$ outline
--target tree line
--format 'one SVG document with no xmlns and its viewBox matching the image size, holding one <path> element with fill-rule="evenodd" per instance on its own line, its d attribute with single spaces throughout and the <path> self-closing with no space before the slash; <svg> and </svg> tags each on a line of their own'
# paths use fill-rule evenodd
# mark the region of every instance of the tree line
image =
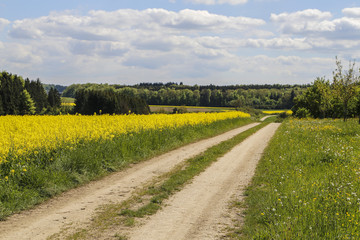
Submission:
<svg viewBox="0 0 360 240">
<path fill-rule="evenodd" d="M 56 85 L 43 85 L 39 79 L 35 80 L 24 79 L 20 76 L 4 71 L 0 73 L 0 115 L 32 115 L 55 114 L 68 113 L 73 114 L 78 113 L 87 115 L 91 115 L 95 113 L 120 114 L 134 113 L 139 114 L 147 114 L 151 112 L 145 100 L 127 95 L 123 94 L 112 87 L 103 87 L 99 88 L 91 87 L 80 89 L 75 93 L 76 102 L 76 107 L 71 110 L 61 106 L 61 96 L 58 89 L 66 89 L 62 86 Z M 49 90 L 47 92 L 45 88 Z"/>
<path fill-rule="evenodd" d="M 343 118 L 345 120 L 350 117 L 359 116 L 359 124 L 360 122 L 360 69 L 355 69 L 355 62 L 349 62 L 349 66 L 348 70 L 344 70 L 341 61 L 336 58 L 336 68 L 333 73 L 332 81 L 327 80 L 323 77 L 318 77 L 304 93 L 294 98 L 294 106 L 292 109 L 296 117 L 305 118 L 303 117 L 326 118 Z"/>
<path fill-rule="evenodd" d="M 142 99 L 135 97 L 128 96 L 115 91 L 116 90 L 112 88 L 96 89 L 86 88 L 88 89 L 81 89 L 76 92 L 75 100 L 75 104 L 74 112 L 84 114 L 82 115 L 103 114 L 127 114 L 131 113 L 140 114 L 150 114 L 150 109 L 146 102 Z"/>
<path fill-rule="evenodd" d="M 0 73 L 0 115 L 20 115 L 43 114 L 54 114 L 58 113 L 61 105 L 61 99 L 60 94 L 55 88 L 50 88 L 49 92 L 46 92 L 42 84 L 38 78 L 36 81 L 26 78 L 25 80 L 20 76 L 4 71 Z"/>
<path fill-rule="evenodd" d="M 159 84 L 161 83 L 145 84 L 146 83 L 132 86 L 100 84 L 73 84 L 66 88 L 63 93 L 63 97 L 76 97 L 76 92 L 83 89 L 105 89 L 112 88 L 123 95 L 141 98 L 151 105 L 201 106 L 220 107 L 235 107 L 239 108 L 244 106 L 260 109 L 290 109 L 294 105 L 293 101 L 295 97 L 305 91 L 307 85 L 297 85 L 293 86 L 287 85 L 262 85 L 263 89 L 257 86 L 253 88 L 241 86 L 218 86 L 213 85 L 205 86 L 193 86 L 179 85 L 175 83 Z"/>
</svg>

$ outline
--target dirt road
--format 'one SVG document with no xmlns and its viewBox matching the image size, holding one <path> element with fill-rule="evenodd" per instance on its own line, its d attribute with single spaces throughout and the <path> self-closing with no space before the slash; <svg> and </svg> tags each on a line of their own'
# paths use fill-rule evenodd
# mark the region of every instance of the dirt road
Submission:
<svg viewBox="0 0 360 240">
<path fill-rule="evenodd" d="M 186 239 L 219 239 L 221 234 L 222 229 L 228 220 L 226 214 L 229 201 L 233 194 L 241 192 L 250 181 L 254 173 L 255 168 L 260 157 L 268 142 L 275 132 L 279 125 L 274 123 L 262 129 L 234 148 L 212 165 L 204 172 L 195 178 L 192 183 L 186 186 L 183 190 L 172 196 L 170 200 L 167 202 L 168 206 L 164 208 L 155 215 L 151 217 L 144 225 L 134 231 L 130 236 L 130 240 L 141 240 L 145 239 L 149 240 Z"/>
<path fill-rule="evenodd" d="M 14 240 L 29 239 L 33 240 L 44 239 L 58 232 L 62 229 L 68 226 L 75 227 L 80 227 L 84 226 L 91 221 L 91 217 L 99 206 L 113 202 L 120 202 L 128 199 L 135 190 L 155 178 L 169 171 L 177 165 L 187 159 L 199 154 L 208 148 L 232 137 L 244 131 L 257 125 L 259 123 L 253 123 L 212 138 L 200 141 L 196 143 L 185 146 L 150 160 L 136 165 L 122 172 L 113 174 L 103 179 L 69 191 L 31 210 L 14 215 L 4 222 L 0 222 L 0 239 L 9 240 Z"/>
</svg>

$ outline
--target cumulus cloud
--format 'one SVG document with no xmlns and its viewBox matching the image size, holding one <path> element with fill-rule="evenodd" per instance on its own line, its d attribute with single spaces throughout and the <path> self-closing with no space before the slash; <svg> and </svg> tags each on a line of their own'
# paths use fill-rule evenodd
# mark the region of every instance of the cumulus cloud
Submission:
<svg viewBox="0 0 360 240">
<path fill-rule="evenodd" d="M 9 34 L 14 40 L 21 39 L 26 39 L 32 42 L 32 46 L 37 55 L 43 58 L 53 59 L 59 56 L 57 60 L 61 59 L 65 62 L 79 60 L 76 64 L 96 58 L 104 62 L 106 58 L 114 58 L 119 63 L 126 67 L 137 67 L 147 69 L 161 69 L 172 64 L 182 64 L 186 61 L 191 62 L 195 59 L 201 59 L 203 67 L 211 62 L 211 66 L 215 71 L 215 65 L 221 66 L 222 64 L 212 62 L 229 56 L 228 50 L 231 46 L 221 49 L 203 45 L 199 39 L 199 35 L 220 35 L 224 33 L 250 35 L 256 36 L 259 32 L 264 35 L 262 31 L 257 29 L 265 24 L 265 20 L 243 17 L 231 17 L 210 13 L 206 11 L 198 11 L 187 9 L 177 12 L 160 9 L 147 9 L 142 11 L 129 9 L 121 9 L 113 12 L 101 11 L 91 11 L 85 16 L 79 16 L 70 12 L 56 13 L 34 19 L 17 20 L 13 24 Z M 54 52 L 49 44 L 55 49 L 63 49 L 60 51 Z M 183 55 L 188 56 L 186 60 Z M 86 55 L 89 59 L 83 58 Z"/>
<path fill-rule="evenodd" d="M 10 43 L 4 42 L 2 48 L 0 48 L 0 55 L 2 56 L 6 56 L 6 61 L 15 64 L 28 65 L 32 65 L 41 64 L 44 60 L 34 52 L 32 47 L 27 45 L 15 43 Z"/>
<path fill-rule="evenodd" d="M 173 30 L 181 29 L 181 31 L 190 31 L 194 30 L 199 31 L 220 31 L 218 32 L 229 30 L 242 30 L 257 26 L 264 25 L 266 22 L 260 19 L 241 17 L 230 17 L 222 15 L 212 14 L 207 11 L 201 11 L 186 9 L 176 12 L 160 9 L 147 9 L 142 11 L 125 9 L 122 9 L 114 12 L 96 11 L 90 12 L 90 15 L 94 22 L 101 25 L 114 26 L 125 29 L 148 29 L 155 30 L 159 29 L 168 30 L 172 29 Z"/>
<path fill-rule="evenodd" d="M 130 9 L 121 9 L 113 12 L 101 11 L 90 11 L 86 16 L 80 16 L 72 12 L 54 12 L 49 15 L 33 19 L 24 19 L 15 21 L 10 28 L 9 35 L 14 41 L 18 41 L 27 47 L 31 47 L 31 54 L 18 54 L 25 61 L 34 61 L 34 59 L 26 59 L 25 56 L 32 56 L 41 59 L 46 59 L 44 69 L 52 69 L 55 73 L 61 67 L 75 72 L 74 68 L 85 69 L 96 69 L 96 65 L 105 66 L 114 73 L 120 70 L 131 72 L 131 68 L 143 71 L 163 71 L 167 81 L 170 77 L 182 78 L 188 76 L 202 76 L 230 69 L 233 65 L 229 58 L 234 57 L 229 52 L 232 46 L 220 48 L 204 44 L 199 39 L 221 34 L 250 36 L 267 35 L 259 28 L 265 24 L 265 20 L 243 17 L 232 17 L 187 9 L 177 12 L 160 9 L 147 9 L 142 11 Z M 14 62 L 21 59 L 8 59 Z M 21 39 L 26 39 L 27 45 Z"/>
<path fill-rule="evenodd" d="M 335 60 L 331 58 L 325 58 L 313 57 L 307 58 L 296 56 L 285 56 L 281 55 L 276 57 L 272 57 L 264 55 L 257 55 L 255 56 L 239 58 L 239 67 L 238 72 L 242 74 L 247 81 L 246 83 L 251 83 L 251 79 L 258 79 L 257 82 L 268 83 L 275 81 L 285 84 L 297 84 L 301 82 L 311 83 L 316 76 L 323 76 L 331 74 Z"/>
<path fill-rule="evenodd" d="M 133 31 L 180 32 L 204 32 L 208 31 L 221 32 L 233 30 L 238 31 L 245 31 L 265 24 L 265 20 L 242 17 L 231 17 L 220 15 L 210 13 L 206 11 L 198 11 L 187 9 L 177 12 L 169 11 L 162 9 L 147 9 L 142 11 L 129 9 L 122 9 L 114 12 L 98 11 L 92 11 L 86 16 L 79 16 L 54 14 L 35 19 L 27 19 L 15 21 L 9 35 L 14 38 L 37 39 L 48 37 L 69 37 L 80 40 L 118 40 L 125 31 Z"/>
<path fill-rule="evenodd" d="M 284 37 L 282 38 L 262 39 L 248 39 L 243 41 L 244 46 L 258 48 L 274 49 L 291 50 L 303 50 L 310 49 L 312 48 L 311 44 L 308 43 L 305 38 L 292 38 Z"/>
<path fill-rule="evenodd" d="M 0 30 L 1 30 L 6 26 L 10 24 L 10 21 L 6 19 L 2 18 L 0 18 Z"/>
<path fill-rule="evenodd" d="M 319 21 L 329 19 L 333 16 L 330 12 L 321 12 L 320 10 L 316 9 L 308 9 L 306 10 L 300 11 L 292 13 L 287 13 L 275 14 L 271 14 L 271 15 L 270 19 L 275 22 L 279 22 L 292 21 L 290 22 L 299 21 L 303 22 L 306 21 Z"/>
<path fill-rule="evenodd" d="M 342 10 L 343 14 L 348 17 L 355 18 L 360 18 L 360 8 L 346 8 Z"/>
<path fill-rule="evenodd" d="M 322 12 L 316 9 L 310 9 L 291 13 L 271 14 L 270 20 L 280 26 L 280 30 L 284 33 L 289 34 L 295 34 L 309 32 L 319 32 L 334 31 L 335 26 L 330 20 L 333 15 L 329 12 Z"/>
<path fill-rule="evenodd" d="M 161 9 L 147 9 L 143 10 L 121 9 L 116 11 L 91 11 L 84 15 L 79 15 L 73 12 L 54 12 L 49 15 L 33 19 L 24 19 L 15 21 L 10 24 L 9 33 L 12 43 L 0 42 L 0 55 L 9 57 L 0 60 L 1 66 L 37 66 L 37 71 L 55 75 L 57 79 L 64 77 L 86 82 L 91 81 L 96 82 L 96 77 L 105 76 L 108 81 L 115 82 L 120 78 L 130 84 L 142 81 L 167 81 L 174 79 L 190 83 L 191 78 L 196 78 L 196 83 L 208 84 L 221 79 L 227 79 L 226 84 L 237 84 L 237 79 L 247 78 L 251 84 L 254 79 L 263 84 L 262 78 L 271 81 L 290 78 L 299 81 L 304 74 L 323 75 L 317 70 L 322 68 L 321 59 L 305 59 L 298 57 L 270 57 L 258 54 L 261 50 L 265 53 L 287 51 L 286 55 L 299 52 L 333 53 L 335 49 L 343 53 L 354 53 L 360 46 L 357 40 L 359 18 L 356 18 L 356 9 L 343 9 L 345 17 L 334 19 L 331 13 L 313 9 L 290 13 L 271 14 L 270 21 L 279 28 L 279 32 L 267 30 L 270 24 L 261 19 L 244 17 L 233 17 L 187 9 L 178 12 Z M 240 3 L 242 1 L 202 0 L 203 4 L 207 3 L 220 4 Z M 307 71 L 316 65 L 314 72 Z M 241 55 L 257 55 L 248 58 Z M 5 25 L 10 23 L 3 20 Z"/>
<path fill-rule="evenodd" d="M 325 12 L 315 9 L 310 9 L 291 13 L 271 14 L 270 18 L 273 23 L 278 26 L 281 33 L 291 35 L 300 35 L 310 37 L 321 37 L 329 39 L 350 39 L 357 40 L 360 36 L 360 17 L 356 19 L 356 16 L 360 15 L 360 8 L 347 8 L 342 11 L 347 16 L 345 17 L 333 19 L 331 12 Z"/>
</svg>

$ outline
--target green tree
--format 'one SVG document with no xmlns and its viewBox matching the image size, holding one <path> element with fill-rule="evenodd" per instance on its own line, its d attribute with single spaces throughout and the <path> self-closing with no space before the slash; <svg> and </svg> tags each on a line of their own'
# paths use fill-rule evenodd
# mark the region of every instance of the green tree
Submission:
<svg viewBox="0 0 360 240">
<path fill-rule="evenodd" d="M 200 105 L 203 106 L 210 106 L 211 98 L 211 90 L 209 89 L 203 89 L 202 91 L 201 89 L 200 96 Z"/>
<path fill-rule="evenodd" d="M 1 94 L 0 96 L 0 115 L 4 115 L 5 111 L 4 113 L 3 106 L 3 102 Z M 2 87 L 1 78 L 0 81 L 0 95 L 2 91 L 1 92 Z"/>
<path fill-rule="evenodd" d="M 336 57 L 336 63 L 337 67 L 333 73 L 333 87 L 335 94 L 336 98 L 340 101 L 343 111 L 343 120 L 346 121 L 348 114 L 348 109 L 350 101 L 356 96 L 356 86 L 358 85 L 360 78 L 356 73 L 354 69 L 355 65 L 355 62 L 349 62 L 349 69 L 344 71 L 341 61 Z"/>
<path fill-rule="evenodd" d="M 128 114 L 129 112 L 139 114 L 146 114 L 150 113 L 149 107 L 144 100 L 117 92 L 113 89 L 97 90 L 85 89 L 81 89 L 76 92 L 76 101 L 75 112 L 80 113 L 86 115 L 91 115 L 95 113 L 100 114 L 100 113 L 113 114 Z"/>
<path fill-rule="evenodd" d="M 317 118 L 323 118 L 328 117 L 332 108 L 331 103 L 332 99 L 332 95 L 331 91 L 330 82 L 324 78 L 317 78 L 312 85 L 312 86 L 307 89 L 303 94 L 298 96 L 294 98 L 295 105 L 292 109 L 295 116 L 302 116 L 306 108 L 311 115 L 311 116 Z M 299 115 L 297 112 L 300 110 Z"/>
<path fill-rule="evenodd" d="M 21 96 L 20 94 L 20 100 L 19 113 L 22 115 L 31 115 L 35 114 L 36 110 L 34 102 L 31 97 L 29 93 L 24 89 L 22 92 Z"/>
<path fill-rule="evenodd" d="M 48 96 L 39 78 L 35 81 L 31 81 L 27 78 L 26 80 L 25 78 L 25 88 L 29 93 L 35 104 L 37 114 L 41 114 L 44 113 L 49 104 L 48 101 Z"/>
<path fill-rule="evenodd" d="M 21 103 L 22 100 L 21 95 L 23 94 L 24 86 L 24 80 L 19 76 L 10 74 L 10 73 L 4 71 L 4 72 L 0 73 L 0 81 L 1 83 L 0 96 L 2 100 L 2 105 L 4 114 L 14 115 L 19 114 L 20 114 L 20 110 L 22 102 Z"/>
<path fill-rule="evenodd" d="M 5 113 L 3 109 L 3 106 L 2 99 L 0 96 L 0 115 L 4 115 Z M 1 90 L 1 85 L 0 88 Z"/>
<path fill-rule="evenodd" d="M 193 104 L 191 105 L 198 106 L 200 105 L 200 91 L 197 89 L 193 91 L 193 97 L 192 102 Z"/>
<path fill-rule="evenodd" d="M 54 88 L 51 88 L 49 91 L 48 96 L 48 100 L 50 107 L 55 108 L 60 108 L 61 104 L 61 96 L 59 92 Z"/>
<path fill-rule="evenodd" d="M 236 111 L 237 110 L 245 106 L 245 100 L 244 96 L 239 96 L 239 98 L 235 100 L 232 100 L 230 103 L 231 106 L 235 107 Z"/>
</svg>

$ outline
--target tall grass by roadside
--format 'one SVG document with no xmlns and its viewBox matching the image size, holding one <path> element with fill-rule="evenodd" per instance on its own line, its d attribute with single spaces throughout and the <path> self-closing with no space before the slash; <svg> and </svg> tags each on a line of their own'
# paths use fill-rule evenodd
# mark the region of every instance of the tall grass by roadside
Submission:
<svg viewBox="0 0 360 240">
<path fill-rule="evenodd" d="M 152 129 L 113 135 L 109 138 L 99 138 L 91 140 L 80 140 L 75 145 L 63 146 L 49 150 L 45 148 L 43 152 L 41 148 L 24 156 L 9 158 L 0 164 L 1 172 L 8 174 L 0 180 L 0 220 L 17 211 L 27 208 L 61 192 L 99 177 L 111 172 L 125 167 L 132 163 L 141 161 L 191 142 L 218 134 L 230 129 L 250 123 L 252 119 L 246 118 L 235 118 L 220 121 L 216 121 L 206 125 L 202 124 L 156 129 Z"/>
<path fill-rule="evenodd" d="M 245 225 L 237 232 L 240 239 L 359 239 L 360 227 L 360 127 L 356 120 L 350 120 L 346 122 L 338 120 L 292 120 L 284 122 L 272 140 L 257 168 L 256 174 L 247 192 Z"/>
</svg>

